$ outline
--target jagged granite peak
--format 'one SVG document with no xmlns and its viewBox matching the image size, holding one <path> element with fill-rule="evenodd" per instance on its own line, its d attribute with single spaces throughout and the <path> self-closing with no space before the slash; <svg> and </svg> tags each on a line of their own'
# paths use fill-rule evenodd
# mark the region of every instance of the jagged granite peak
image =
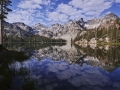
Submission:
<svg viewBox="0 0 120 90">
<path fill-rule="evenodd" d="M 48 27 L 40 23 L 35 24 L 33 27 L 32 25 L 32 29 L 39 30 L 43 30 L 48 28 Z"/>
<path fill-rule="evenodd" d="M 52 24 L 51 26 L 57 26 L 62 25 L 58 23 L 54 23 L 56 24 Z"/>
<path fill-rule="evenodd" d="M 82 31 L 82 27 L 81 27 L 75 22 L 72 21 L 74 20 L 69 20 L 66 24 L 62 25 L 63 24 L 56 23 L 50 26 L 49 28 L 41 29 L 41 24 L 40 25 L 38 24 L 32 27 L 34 30 L 39 31 L 37 33 L 42 36 L 43 36 L 56 39 L 60 38 L 64 39 L 68 41 L 71 41 L 71 37 L 73 40 L 76 36 L 78 32 L 80 32 L 81 29 Z M 39 25 L 40 27 L 40 28 L 38 27 Z"/>
<path fill-rule="evenodd" d="M 98 18 L 94 18 L 92 19 L 87 21 L 85 25 L 86 28 L 88 29 L 92 29 L 96 28 L 100 25 L 101 21 L 102 20 Z"/>
<path fill-rule="evenodd" d="M 105 24 L 109 22 L 107 21 L 110 21 L 118 19 L 119 17 L 113 13 L 110 13 L 105 15 L 101 18 L 94 18 L 90 20 L 89 19 L 85 25 L 86 28 L 89 29 L 93 29 L 97 28 L 101 25 L 105 25 Z"/>
<path fill-rule="evenodd" d="M 102 21 L 103 23 L 107 21 L 114 20 L 118 19 L 119 17 L 113 13 L 108 13 L 110 14 L 106 14 L 102 19 Z"/>
<path fill-rule="evenodd" d="M 92 19 L 87 21 L 87 24 L 92 24 L 90 25 L 94 24 L 102 22 L 100 21 L 102 20 L 98 18 L 94 18 Z"/>
<path fill-rule="evenodd" d="M 62 25 L 58 23 L 57 23 L 53 24 L 52 23 L 51 27 L 58 27 Z"/>
<path fill-rule="evenodd" d="M 104 20 L 106 18 L 115 19 L 119 18 L 116 14 L 112 13 L 108 13 L 110 14 L 106 14 L 103 18 Z"/>
<path fill-rule="evenodd" d="M 74 23 L 72 19 L 70 19 L 69 18 L 68 23 Z"/>
<path fill-rule="evenodd" d="M 85 22 L 84 21 L 83 18 L 80 18 L 78 21 L 81 23 Z"/>
<path fill-rule="evenodd" d="M 84 18 L 81 18 L 77 21 L 75 22 L 82 28 L 80 29 L 84 29 L 85 23 L 83 19 Z"/>
<path fill-rule="evenodd" d="M 58 23 L 54 24 L 52 24 L 52 26 L 48 29 L 54 31 L 60 30 L 61 26 L 62 27 L 64 26 Z"/>
</svg>

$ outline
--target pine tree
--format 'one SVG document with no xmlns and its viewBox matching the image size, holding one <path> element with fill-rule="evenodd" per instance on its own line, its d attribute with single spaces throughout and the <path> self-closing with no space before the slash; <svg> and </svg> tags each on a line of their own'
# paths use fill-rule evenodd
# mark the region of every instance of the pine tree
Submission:
<svg viewBox="0 0 120 90">
<path fill-rule="evenodd" d="M 3 26 L 3 22 L 6 17 L 7 19 L 6 15 L 9 13 L 7 12 L 13 11 L 7 7 L 12 5 L 10 4 L 12 3 L 11 0 L 0 0 L 0 44 L 3 44 L 3 37 L 2 39 L 3 33 L 2 34 Z"/>
</svg>

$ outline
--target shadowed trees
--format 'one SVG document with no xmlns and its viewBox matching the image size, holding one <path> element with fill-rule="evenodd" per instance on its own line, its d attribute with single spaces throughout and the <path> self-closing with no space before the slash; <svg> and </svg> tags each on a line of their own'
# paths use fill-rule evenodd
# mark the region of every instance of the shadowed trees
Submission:
<svg viewBox="0 0 120 90">
<path fill-rule="evenodd" d="M 13 11 L 7 7 L 12 5 L 10 4 L 12 3 L 11 0 L 0 0 L 0 44 L 3 44 L 3 40 L 2 36 L 3 36 L 2 32 L 3 28 L 3 22 L 6 17 L 7 19 L 6 15 L 9 13 L 7 12 Z"/>
</svg>

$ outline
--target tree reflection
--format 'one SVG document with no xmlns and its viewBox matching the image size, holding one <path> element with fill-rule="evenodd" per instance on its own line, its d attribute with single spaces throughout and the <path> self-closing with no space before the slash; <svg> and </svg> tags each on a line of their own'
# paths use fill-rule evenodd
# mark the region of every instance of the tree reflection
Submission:
<svg viewBox="0 0 120 90">
<path fill-rule="evenodd" d="M 28 55 L 27 57 L 24 52 L 19 52 L 15 51 L 11 50 L 13 51 L 8 50 L 4 47 L 0 45 L 0 90 L 11 90 L 9 89 L 13 87 L 11 85 L 13 81 L 13 76 L 14 74 L 9 67 L 10 64 L 16 61 L 22 62 L 23 61 L 27 59 L 28 59 Z"/>
<path fill-rule="evenodd" d="M 107 46 L 109 45 L 99 46 L 99 45 L 94 49 L 90 48 L 89 46 L 87 47 L 82 47 L 74 45 L 77 46 L 75 47 L 79 49 L 77 50 L 81 52 L 79 53 L 86 55 L 84 56 L 89 56 L 97 58 L 99 60 L 99 64 L 105 69 L 109 71 L 112 71 L 118 67 L 120 67 L 120 46 L 118 45 L 116 45 L 112 46 L 114 45 L 109 46 L 111 45 Z"/>
</svg>

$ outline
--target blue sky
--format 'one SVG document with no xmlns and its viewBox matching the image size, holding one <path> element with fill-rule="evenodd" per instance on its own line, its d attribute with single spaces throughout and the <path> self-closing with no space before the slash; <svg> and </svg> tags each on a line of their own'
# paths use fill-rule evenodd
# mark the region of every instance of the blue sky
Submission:
<svg viewBox="0 0 120 90">
<path fill-rule="evenodd" d="M 61 24 L 68 23 L 66 22 L 70 19 L 74 20 L 73 21 L 81 19 L 79 18 L 84 18 L 85 22 L 86 21 L 93 18 L 97 17 L 101 17 L 106 14 L 112 12 L 116 14 L 116 15 L 120 17 L 120 0 L 12 0 L 12 7 L 10 7 L 13 11 L 9 13 L 7 21 L 11 23 L 18 22 L 23 22 L 28 25 L 32 26 L 37 23 L 41 23 L 45 25 L 49 26 L 55 23 L 59 23 Z"/>
</svg>

